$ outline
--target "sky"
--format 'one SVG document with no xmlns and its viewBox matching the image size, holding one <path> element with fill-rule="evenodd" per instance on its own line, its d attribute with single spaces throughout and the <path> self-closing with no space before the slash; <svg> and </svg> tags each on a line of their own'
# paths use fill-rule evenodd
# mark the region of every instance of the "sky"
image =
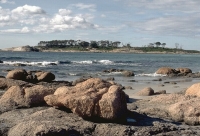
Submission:
<svg viewBox="0 0 200 136">
<path fill-rule="evenodd" d="M 56 0 L 0 0 L 0 49 L 29 45 L 32 46 L 36 46 L 40 41 L 63 40 L 70 40 L 68 39 L 89 41 L 94 40 L 98 41 L 100 40 L 119 41 L 124 45 L 129 43 L 134 47 L 138 46 L 140 47 L 157 42 L 166 43 L 166 47 L 175 48 L 176 43 L 184 49 L 200 50 L 200 0 L 105 0 Z"/>
</svg>

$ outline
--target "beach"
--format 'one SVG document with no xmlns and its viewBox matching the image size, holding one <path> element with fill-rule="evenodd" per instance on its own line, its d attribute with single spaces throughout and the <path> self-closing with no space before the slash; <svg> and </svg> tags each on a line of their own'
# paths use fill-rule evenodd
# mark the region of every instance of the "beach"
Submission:
<svg viewBox="0 0 200 136">
<path fill-rule="evenodd" d="M 186 90 L 196 83 L 200 83 L 198 55 L 156 54 L 135 54 L 79 53 L 30 53 L 24 52 L 13 54 L 1 54 L 1 58 L 0 99 L 0 119 L 1 123 L 0 132 L 1 135 L 10 135 L 17 134 L 32 135 L 36 133 L 55 134 L 60 135 L 64 134 L 85 135 L 186 135 L 199 135 L 199 126 L 193 126 L 199 124 L 198 118 L 199 112 L 198 108 L 199 96 L 187 96 Z M 100 109 L 93 113 L 89 108 L 98 105 L 95 109 L 99 107 L 99 103 L 103 103 L 101 113 Z M 146 88 L 151 88 L 151 93 L 147 92 L 137 93 Z M 57 95 L 67 90 L 70 92 L 65 96 Z M 167 69 L 166 73 L 158 74 L 159 69 Z M 70 109 L 63 109 L 63 105 L 67 106 Z M 101 93 L 105 93 L 103 98 Z M 107 110 L 110 105 L 112 107 Z M 115 114 L 111 115 L 112 111 Z"/>
</svg>

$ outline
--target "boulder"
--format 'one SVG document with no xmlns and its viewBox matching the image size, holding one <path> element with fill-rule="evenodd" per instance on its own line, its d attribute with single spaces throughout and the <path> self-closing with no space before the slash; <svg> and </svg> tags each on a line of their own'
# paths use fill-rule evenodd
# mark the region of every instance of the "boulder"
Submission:
<svg viewBox="0 0 200 136">
<path fill-rule="evenodd" d="M 4 78 L 0 78 L 0 89 L 6 90 L 11 87 L 14 86 L 29 87 L 35 85 L 24 81 L 11 79 Z"/>
<path fill-rule="evenodd" d="M 188 74 L 188 73 L 192 73 L 192 70 L 188 68 L 178 68 L 175 70 L 179 73 Z"/>
<path fill-rule="evenodd" d="M 140 96 L 149 96 L 154 95 L 154 91 L 151 87 L 147 87 L 138 92 L 136 94 Z"/>
<path fill-rule="evenodd" d="M 23 69 L 17 69 L 9 71 L 6 77 L 8 79 L 22 80 L 25 81 L 26 80 L 26 76 L 28 75 L 26 71 Z"/>
<path fill-rule="evenodd" d="M 159 91 L 154 93 L 155 95 L 166 94 L 166 90 L 161 90 Z"/>
<path fill-rule="evenodd" d="M 49 72 L 36 72 L 35 75 L 36 76 L 38 81 L 41 82 L 42 81 L 46 82 L 50 82 L 54 80 L 55 79 L 55 75 L 53 73 Z"/>
<path fill-rule="evenodd" d="M 44 96 L 55 93 L 54 92 L 54 90 L 50 88 L 40 85 L 35 85 L 37 86 L 29 87 L 25 87 L 23 88 L 19 86 L 13 86 L 8 89 L 2 96 L 0 100 L 1 105 L 0 108 L 4 107 L 5 112 L 6 111 L 10 110 L 14 108 L 26 107 L 35 106 L 39 106 L 45 103 L 44 98 Z"/>
<path fill-rule="evenodd" d="M 200 112 L 200 99 L 198 98 L 192 98 L 194 99 L 184 100 L 186 101 L 181 101 L 177 103 L 171 105 L 168 110 L 170 115 L 171 115 L 172 119 L 176 121 L 183 121 L 187 124 L 192 125 L 199 125 L 200 123 L 200 116 L 199 118 Z"/>
<path fill-rule="evenodd" d="M 131 71 L 123 71 L 122 74 L 127 77 L 135 76 L 133 75 L 135 74 Z"/>
<path fill-rule="evenodd" d="M 65 86 L 57 89 L 54 94 L 55 95 L 49 95 L 44 97 L 45 100 L 48 105 L 53 106 L 61 107 L 65 107 L 69 109 L 74 113 L 78 114 L 80 117 L 87 118 L 91 118 L 98 117 L 110 120 L 121 119 L 119 118 L 124 118 L 126 113 L 127 108 L 126 103 L 126 97 L 120 86 L 110 84 L 110 83 L 98 78 L 92 78 L 80 83 L 73 87 L 69 87 Z"/>
<path fill-rule="evenodd" d="M 194 84 L 186 90 L 186 91 L 185 95 L 188 96 L 188 95 L 200 97 L 200 83 L 195 83 L 197 84 Z"/>
<path fill-rule="evenodd" d="M 163 67 L 159 68 L 156 72 L 156 74 L 163 74 L 163 75 L 176 74 L 177 73 L 175 69 L 168 67 Z"/>
</svg>

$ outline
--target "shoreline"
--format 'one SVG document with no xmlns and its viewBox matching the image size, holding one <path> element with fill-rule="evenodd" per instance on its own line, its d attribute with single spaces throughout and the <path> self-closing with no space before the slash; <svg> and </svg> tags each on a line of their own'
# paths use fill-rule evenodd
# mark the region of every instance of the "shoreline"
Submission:
<svg viewBox="0 0 200 136">
<path fill-rule="evenodd" d="M 37 52 L 63 52 L 77 53 L 81 52 L 86 53 L 125 53 L 129 54 L 127 53 L 142 54 L 200 54 L 200 53 L 193 53 L 181 51 L 175 52 L 169 52 L 165 51 L 161 52 L 157 51 L 146 52 L 138 50 L 130 49 L 131 50 L 127 49 L 115 49 L 110 51 L 104 50 L 93 50 L 93 49 L 86 51 L 69 50 L 64 50 L 60 49 L 56 50 L 51 50 L 52 49 L 48 50 L 41 50 Z M 0 52 L 35 52 L 37 51 L 28 51 L 21 49 L 22 50 L 8 49 L 0 49 Z"/>
</svg>

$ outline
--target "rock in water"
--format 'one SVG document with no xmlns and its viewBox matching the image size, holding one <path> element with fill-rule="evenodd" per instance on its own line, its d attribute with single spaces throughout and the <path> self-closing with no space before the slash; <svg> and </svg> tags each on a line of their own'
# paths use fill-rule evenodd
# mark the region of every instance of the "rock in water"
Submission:
<svg viewBox="0 0 200 136">
<path fill-rule="evenodd" d="M 175 70 L 179 73 L 181 73 L 185 74 L 192 73 L 192 70 L 188 68 L 179 68 Z"/>
<path fill-rule="evenodd" d="M 42 81 L 46 82 L 50 82 L 54 80 L 55 79 L 55 75 L 50 72 L 39 72 L 35 73 L 36 76 L 38 81 L 41 82 Z"/>
<path fill-rule="evenodd" d="M 14 69 L 16 70 L 9 71 L 6 77 L 8 79 L 12 79 L 21 80 L 25 81 L 26 80 L 26 76 L 28 76 L 28 73 L 23 69 Z"/>
<path fill-rule="evenodd" d="M 48 105 L 68 108 L 74 113 L 75 113 L 84 118 L 89 118 L 98 117 L 110 120 L 120 119 L 125 117 L 127 108 L 126 102 L 126 98 L 125 94 L 120 86 L 110 84 L 110 83 L 98 78 L 91 78 L 81 83 L 79 83 L 73 87 L 66 87 L 66 86 L 58 88 L 55 92 L 54 95 L 49 95 L 44 97 L 45 100 Z"/>
<path fill-rule="evenodd" d="M 176 70 L 172 68 L 168 67 L 163 67 L 159 68 L 156 72 L 156 74 L 161 74 L 165 75 L 172 74 L 176 74 Z"/>
</svg>

